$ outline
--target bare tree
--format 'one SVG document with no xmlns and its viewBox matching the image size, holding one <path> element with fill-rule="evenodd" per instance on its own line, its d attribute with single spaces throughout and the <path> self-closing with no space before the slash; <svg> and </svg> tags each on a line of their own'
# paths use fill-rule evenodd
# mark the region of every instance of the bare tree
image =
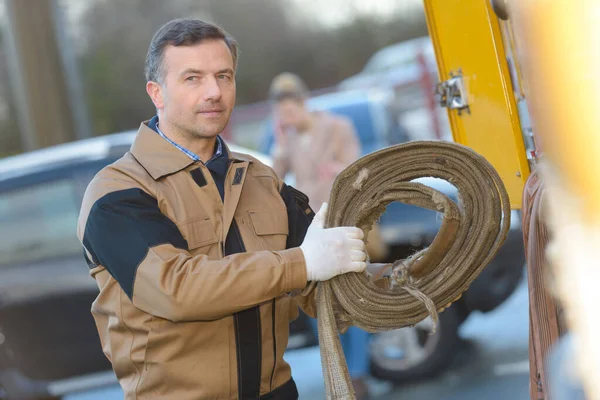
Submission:
<svg viewBox="0 0 600 400">
<path fill-rule="evenodd" d="M 2 34 L 0 31 L 0 157 L 20 152 L 22 148 L 17 120 L 15 117 L 14 103 L 12 101 L 12 95 L 8 86 L 9 79 L 5 53 L 2 41 Z"/>
<path fill-rule="evenodd" d="M 271 79 L 282 71 L 295 72 L 302 76 L 311 89 L 328 87 L 359 71 L 370 56 L 381 47 L 408 38 L 426 33 L 424 18 L 413 22 L 402 16 L 382 20 L 375 17 L 358 15 L 356 19 L 334 29 L 323 26 L 298 10 L 297 3 L 286 0 L 207 0 L 200 2 L 195 0 L 96 0 L 87 9 L 82 18 L 80 61 L 86 94 L 95 133 L 102 134 L 136 128 L 140 121 L 151 117 L 154 110 L 144 91 L 143 65 L 146 51 L 151 38 L 156 29 L 169 20 L 178 17 L 195 17 L 218 23 L 231 33 L 238 40 L 241 49 L 239 69 L 237 75 L 238 105 L 265 99 Z"/>
</svg>

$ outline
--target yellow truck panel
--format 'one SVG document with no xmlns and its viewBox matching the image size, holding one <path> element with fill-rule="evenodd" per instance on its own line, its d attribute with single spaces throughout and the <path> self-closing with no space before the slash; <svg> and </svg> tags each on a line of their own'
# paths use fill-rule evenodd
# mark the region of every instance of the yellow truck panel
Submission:
<svg viewBox="0 0 600 400">
<path fill-rule="evenodd" d="M 454 140 L 473 149 L 485 157 L 498 171 L 509 193 L 512 209 L 520 209 L 522 190 L 530 171 L 516 103 L 514 98 L 510 75 L 498 19 L 487 0 L 424 0 L 428 27 L 435 50 L 441 84 L 440 95 L 449 107 L 448 113 Z M 445 88 L 443 82 L 449 83 Z"/>
</svg>

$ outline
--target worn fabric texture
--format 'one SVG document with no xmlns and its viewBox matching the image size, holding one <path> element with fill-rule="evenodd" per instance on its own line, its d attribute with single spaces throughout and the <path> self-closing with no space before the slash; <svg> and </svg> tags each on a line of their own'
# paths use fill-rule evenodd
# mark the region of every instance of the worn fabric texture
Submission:
<svg viewBox="0 0 600 400">
<path fill-rule="evenodd" d="M 457 300 L 487 264 L 491 261 L 506 238 L 510 224 L 510 203 L 503 182 L 493 167 L 481 156 L 464 146 L 455 143 L 422 141 L 408 143 L 384 149 L 361 158 L 342 172 L 333 185 L 326 222 L 326 227 L 343 226 L 358 226 L 367 232 L 391 201 L 399 201 L 435 210 L 444 214 L 440 231 L 429 248 L 406 260 L 400 260 L 392 265 L 390 275 L 374 283 L 366 274 L 352 273 L 341 275 L 329 281 L 310 285 L 305 291 L 317 290 L 318 324 L 322 363 L 328 399 L 353 399 L 354 393 L 337 332 L 353 324 L 369 331 L 390 330 L 413 325 L 430 315 L 435 319 L 438 312 Z M 441 193 L 411 180 L 428 176 L 445 179 L 458 188 L 460 200 L 458 205 Z"/>
<path fill-rule="evenodd" d="M 527 180 L 523 193 L 522 219 L 523 235 L 526 254 L 529 292 L 529 308 L 530 312 L 529 327 L 530 394 L 532 400 L 547 400 L 551 399 L 546 362 L 547 357 L 552 347 L 567 330 L 562 308 L 549 289 L 552 278 L 545 254 L 549 239 L 548 230 L 544 220 L 544 186 L 538 171 L 534 171 Z"/>
</svg>

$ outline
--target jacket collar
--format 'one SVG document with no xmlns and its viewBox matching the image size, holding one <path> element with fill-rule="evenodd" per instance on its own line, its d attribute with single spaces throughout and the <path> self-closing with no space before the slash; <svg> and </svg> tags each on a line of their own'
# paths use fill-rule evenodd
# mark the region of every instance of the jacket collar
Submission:
<svg viewBox="0 0 600 400">
<path fill-rule="evenodd" d="M 131 148 L 131 153 L 142 166 L 146 169 L 153 179 L 157 180 L 162 177 L 179 171 L 194 163 L 192 159 L 163 138 L 156 132 L 148 126 L 149 121 L 145 121 L 140 126 Z"/>
<path fill-rule="evenodd" d="M 149 125 L 151 121 L 143 121 L 140 126 L 131 148 L 130 152 L 136 159 L 156 181 L 162 177 L 178 172 L 195 163 L 190 157 L 163 138 L 154 130 Z M 227 145 L 223 141 L 224 147 L 222 155 L 234 161 L 250 161 L 241 155 L 230 151 Z"/>
</svg>

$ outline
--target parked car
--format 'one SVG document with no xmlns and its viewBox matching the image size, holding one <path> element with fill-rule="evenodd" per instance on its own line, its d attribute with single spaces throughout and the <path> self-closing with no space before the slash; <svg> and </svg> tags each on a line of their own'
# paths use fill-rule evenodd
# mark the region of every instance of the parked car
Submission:
<svg viewBox="0 0 600 400">
<path fill-rule="evenodd" d="M 373 335 L 370 349 L 372 374 L 377 377 L 397 382 L 420 379 L 433 376 L 447 367 L 459 349 L 458 329 L 472 311 L 488 312 L 502 304 L 512 293 L 522 278 L 525 261 L 519 212 L 513 211 L 511 215 L 511 228 L 507 240 L 496 257 L 483 271 L 461 298 L 441 314 L 436 334 L 430 335 L 431 321 L 427 319 L 413 327 Z M 408 140 L 408 136 L 404 134 L 392 134 L 394 129 L 399 130 L 390 115 L 389 102 L 391 97 L 378 90 L 362 90 L 328 94 L 311 98 L 308 104 L 311 109 L 328 111 L 348 117 L 356 128 L 364 154 Z M 437 212 L 397 202 L 389 205 L 379 221 L 381 236 L 390 248 L 389 262 L 406 257 L 431 243 L 442 223 Z M 457 189 L 448 182 L 437 178 L 426 177 L 415 180 L 430 186 L 458 202 Z M 260 150 L 268 152 L 274 141 L 274 131 L 271 123 L 268 122 Z M 308 332 L 304 335 L 311 344 L 313 339 Z M 303 315 L 297 323 L 302 323 Z"/>
<path fill-rule="evenodd" d="M 428 36 L 425 36 L 401 42 L 382 48 L 372 55 L 365 65 L 362 71 L 340 82 L 338 86 L 342 90 L 346 90 L 367 89 L 380 86 L 394 87 L 421 80 L 422 68 L 419 59 L 421 55 L 425 58 L 429 72 L 436 72 L 435 56 L 432 43 Z"/>
<path fill-rule="evenodd" d="M 425 36 L 401 42 L 384 47 L 373 54 L 359 73 L 343 80 L 338 85 L 339 90 L 367 90 L 375 88 L 392 90 L 394 94 L 394 100 L 392 106 L 394 116 L 405 129 L 413 140 L 434 139 L 450 139 L 452 134 L 450 128 L 445 109 L 437 106 L 438 102 L 435 93 L 435 86 L 438 82 L 438 73 L 435 54 L 432 42 L 429 37 Z"/>
<path fill-rule="evenodd" d="M 76 225 L 83 194 L 92 177 L 103 167 L 121 157 L 131 146 L 136 132 L 127 132 L 60 145 L 0 160 L 0 281 L 0 399 L 19 400 L 57 398 L 72 391 L 112 384 L 116 382 L 109 363 L 102 351 L 95 324 L 90 311 L 91 305 L 98 293 L 97 283 L 90 277 L 83 255 L 83 250 L 76 235 Z M 270 159 L 261 154 L 232 145 L 231 150 L 249 153 L 269 165 Z"/>
</svg>

